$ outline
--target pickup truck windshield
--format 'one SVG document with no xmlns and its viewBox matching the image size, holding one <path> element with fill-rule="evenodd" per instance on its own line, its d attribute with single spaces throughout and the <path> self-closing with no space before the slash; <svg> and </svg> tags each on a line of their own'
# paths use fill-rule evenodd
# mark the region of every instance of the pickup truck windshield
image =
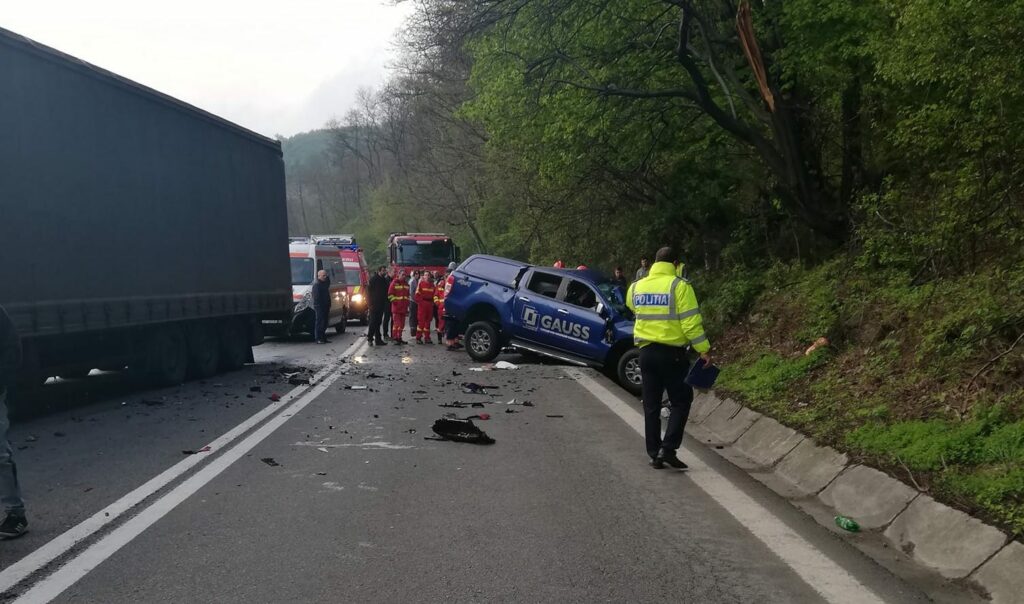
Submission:
<svg viewBox="0 0 1024 604">
<path fill-rule="evenodd" d="M 455 259 L 455 251 L 454 246 L 450 240 L 446 241 L 441 240 L 428 242 L 402 241 L 397 242 L 397 254 L 396 263 L 400 266 L 446 266 Z"/>
<path fill-rule="evenodd" d="M 625 304 L 625 298 L 626 292 L 619 286 L 610 282 L 605 281 L 596 285 L 605 301 L 619 314 L 632 319 L 632 313 Z"/>
<path fill-rule="evenodd" d="M 314 264 L 312 258 L 291 258 L 291 267 L 292 285 L 307 285 L 311 284 L 314 278 L 313 271 Z"/>
</svg>

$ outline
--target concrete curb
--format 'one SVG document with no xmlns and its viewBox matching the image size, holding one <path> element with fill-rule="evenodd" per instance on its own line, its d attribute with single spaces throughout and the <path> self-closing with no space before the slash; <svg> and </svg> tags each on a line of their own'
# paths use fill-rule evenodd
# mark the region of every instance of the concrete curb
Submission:
<svg viewBox="0 0 1024 604">
<path fill-rule="evenodd" d="M 819 499 L 826 505 L 843 515 L 856 519 L 862 529 L 871 530 L 885 528 L 920 494 L 916 490 L 896 480 L 877 470 L 861 465 L 857 465 L 849 468 L 841 474 L 819 495 Z"/>
<path fill-rule="evenodd" d="M 1011 542 L 984 564 L 971 576 L 972 581 L 986 591 L 994 604 L 1008 604 L 1020 602 L 1023 595 L 1020 576 L 1024 567 L 1024 545 L 1017 542 Z"/>
<path fill-rule="evenodd" d="M 929 496 L 921 495 L 889 525 L 884 534 L 886 538 L 916 561 L 949 578 L 964 578 L 1005 546 L 1008 538 L 1002 532 L 964 513 L 939 503 Z"/>
<path fill-rule="evenodd" d="M 806 511 L 813 507 L 820 511 L 811 515 L 830 528 L 831 515 L 841 514 L 855 519 L 865 531 L 860 538 L 848 537 L 855 546 L 874 557 L 877 552 L 865 540 L 874 540 L 879 549 L 896 550 L 934 576 L 967 581 L 988 594 L 994 602 L 1020 602 L 1024 587 L 1024 545 L 1009 539 L 1003 532 L 964 513 L 939 503 L 913 488 L 870 467 L 850 463 L 847 456 L 829 447 L 819 446 L 805 436 L 730 399 L 721 400 L 711 393 L 697 395 L 687 431 L 696 439 L 712 446 L 715 451 Z M 876 557 L 885 566 L 892 569 L 891 561 Z"/>
<path fill-rule="evenodd" d="M 745 433 L 736 441 L 734 448 L 760 467 L 769 468 L 777 463 L 804 440 L 804 436 L 771 418 L 762 417 Z"/>
</svg>

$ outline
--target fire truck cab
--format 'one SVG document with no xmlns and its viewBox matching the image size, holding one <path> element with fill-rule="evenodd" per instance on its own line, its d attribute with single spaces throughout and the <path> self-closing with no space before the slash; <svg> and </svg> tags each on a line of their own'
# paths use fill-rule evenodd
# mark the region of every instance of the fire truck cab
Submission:
<svg viewBox="0 0 1024 604">
<path fill-rule="evenodd" d="M 388 239 L 388 250 L 390 263 L 396 274 L 403 270 L 408 273 L 414 270 L 428 270 L 432 272 L 444 272 L 450 262 L 458 262 L 460 258 L 460 251 L 451 238 L 442 233 L 392 233 Z"/>
</svg>

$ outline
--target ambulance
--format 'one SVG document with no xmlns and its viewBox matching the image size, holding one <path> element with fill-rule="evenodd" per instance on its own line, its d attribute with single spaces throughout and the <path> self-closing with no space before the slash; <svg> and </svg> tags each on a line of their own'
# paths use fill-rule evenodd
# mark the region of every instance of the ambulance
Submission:
<svg viewBox="0 0 1024 604">
<path fill-rule="evenodd" d="M 312 302 L 312 286 L 319 270 L 326 270 L 331 283 L 329 290 L 332 302 L 328 318 L 328 326 L 333 326 L 338 334 L 346 332 L 349 309 L 349 298 L 344 263 L 336 246 L 319 244 L 311 237 L 294 237 L 289 239 L 289 252 L 291 271 L 293 307 L 290 319 L 283 329 L 284 334 L 313 333 L 315 314 Z"/>
<path fill-rule="evenodd" d="M 349 302 L 348 319 L 354 319 L 363 325 L 368 323 L 368 302 L 367 289 L 370 276 L 362 248 L 357 244 L 354 235 L 314 235 L 313 239 L 320 245 L 336 247 L 342 259 L 346 275 Z"/>
</svg>

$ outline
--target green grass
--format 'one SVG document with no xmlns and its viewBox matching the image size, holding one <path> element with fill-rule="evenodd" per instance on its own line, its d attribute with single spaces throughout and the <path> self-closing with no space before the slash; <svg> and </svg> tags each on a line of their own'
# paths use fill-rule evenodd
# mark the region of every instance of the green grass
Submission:
<svg viewBox="0 0 1024 604">
<path fill-rule="evenodd" d="M 718 341 L 718 354 L 727 356 L 718 387 L 756 409 L 819 440 L 908 479 L 907 471 L 936 498 L 976 513 L 1019 536 L 1024 534 L 1024 345 L 1011 354 L 1004 354 L 1024 329 L 1024 268 L 1011 274 L 999 269 L 916 285 L 906 273 L 872 271 L 857 261 L 841 258 L 812 269 L 780 264 L 759 274 L 733 273 L 738 282 L 727 288 L 708 287 L 707 320 L 729 321 Z M 806 357 L 801 351 L 822 335 L 833 344 Z"/>
</svg>

